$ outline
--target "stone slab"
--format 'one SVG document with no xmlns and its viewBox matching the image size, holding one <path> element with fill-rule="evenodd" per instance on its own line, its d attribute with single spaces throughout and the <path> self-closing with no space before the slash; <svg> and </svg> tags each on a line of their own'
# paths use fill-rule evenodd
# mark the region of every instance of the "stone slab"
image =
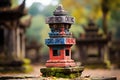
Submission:
<svg viewBox="0 0 120 80">
<path fill-rule="evenodd" d="M 40 70 L 44 77 L 49 77 L 53 76 L 56 77 L 69 78 L 73 78 L 81 76 L 82 70 L 83 72 L 84 67 L 80 66 L 82 67 L 72 67 L 60 68 L 56 67 L 50 68 L 41 68 Z"/>
<path fill-rule="evenodd" d="M 115 77 L 98 77 L 94 78 L 91 78 L 91 80 L 117 80 L 117 78 Z"/>
</svg>

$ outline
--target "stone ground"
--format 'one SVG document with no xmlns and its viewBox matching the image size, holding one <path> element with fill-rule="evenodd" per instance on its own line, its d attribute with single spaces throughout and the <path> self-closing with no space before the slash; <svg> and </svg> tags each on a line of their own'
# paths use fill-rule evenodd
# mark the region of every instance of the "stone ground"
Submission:
<svg viewBox="0 0 120 80">
<path fill-rule="evenodd" d="M 7 77 L 5 76 L 14 77 L 26 77 L 26 79 L 21 79 L 24 80 L 70 80 L 68 79 L 61 79 L 63 78 L 56 79 L 55 77 L 51 77 L 45 78 L 41 77 L 42 74 L 40 72 L 40 68 L 45 66 L 41 66 L 37 64 L 38 65 L 32 65 L 33 67 L 33 71 L 29 73 L 0 73 L 0 77 Z M 120 69 L 85 69 L 82 74 L 82 77 L 86 77 L 84 76 L 89 77 L 117 77 L 117 80 L 120 80 Z M 15 78 L 14 80 L 16 80 Z M 20 78 L 19 80 L 21 80 Z"/>
</svg>

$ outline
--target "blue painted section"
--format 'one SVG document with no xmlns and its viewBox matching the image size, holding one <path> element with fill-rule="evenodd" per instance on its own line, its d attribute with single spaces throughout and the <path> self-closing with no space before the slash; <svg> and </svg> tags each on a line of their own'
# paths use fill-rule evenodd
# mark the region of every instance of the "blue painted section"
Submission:
<svg viewBox="0 0 120 80">
<path fill-rule="evenodd" d="M 51 32 L 47 34 L 49 34 L 49 36 L 56 36 L 61 34 L 58 32 Z M 71 32 L 65 32 L 66 35 L 71 35 Z"/>
<path fill-rule="evenodd" d="M 56 45 L 61 44 L 65 44 L 66 40 L 65 38 L 51 38 L 49 39 L 45 39 L 45 44 L 48 45 Z"/>
<path fill-rule="evenodd" d="M 57 45 L 70 44 L 75 44 L 75 42 L 74 38 L 51 38 L 49 39 L 45 39 L 45 44 L 48 45 Z"/>
<path fill-rule="evenodd" d="M 59 47 L 58 45 L 57 47 L 53 47 L 54 50 L 59 50 L 64 49 L 66 48 L 61 46 Z"/>
<path fill-rule="evenodd" d="M 51 32 L 50 31 L 49 36 L 54 36 L 59 35 L 59 32 Z"/>
</svg>

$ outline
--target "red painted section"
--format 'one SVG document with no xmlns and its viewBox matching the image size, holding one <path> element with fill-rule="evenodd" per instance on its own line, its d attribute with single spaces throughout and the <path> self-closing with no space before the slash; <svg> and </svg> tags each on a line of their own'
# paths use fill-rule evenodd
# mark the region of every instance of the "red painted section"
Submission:
<svg viewBox="0 0 120 80">
<path fill-rule="evenodd" d="M 66 67 L 70 66 L 71 67 L 76 66 L 75 62 L 72 60 L 48 60 L 46 64 L 47 67 Z"/>
<path fill-rule="evenodd" d="M 62 57 L 60 56 L 54 56 L 50 59 L 53 60 L 61 60 Z"/>
<path fill-rule="evenodd" d="M 70 48 L 66 48 L 65 50 L 69 50 L 69 56 L 66 56 L 66 54 L 64 59 L 66 60 L 70 60 L 71 58 L 71 49 Z"/>
<path fill-rule="evenodd" d="M 50 59 L 46 62 L 46 67 L 59 67 L 72 66 L 76 66 L 75 63 L 71 58 L 71 46 L 65 46 L 65 48 L 60 50 L 58 51 L 60 51 L 60 55 L 58 56 L 53 56 L 53 50 L 51 46 L 50 48 L 50 52 L 49 50 L 50 54 L 49 52 Z M 69 55 L 66 56 L 66 50 L 70 51 L 69 52 Z"/>
<path fill-rule="evenodd" d="M 61 51 L 61 60 L 65 59 L 64 58 L 64 56 L 65 52 L 63 48 Z"/>
<path fill-rule="evenodd" d="M 52 47 L 50 47 L 50 50 L 49 53 L 50 51 L 49 56 L 50 56 L 50 60 L 62 60 L 64 57 L 64 50 L 58 50 L 60 51 L 60 55 L 58 56 L 53 56 L 53 51 Z"/>
<path fill-rule="evenodd" d="M 52 58 L 52 47 L 49 47 L 49 56 L 51 60 Z"/>
<path fill-rule="evenodd" d="M 66 44 L 75 44 L 75 39 L 73 38 L 67 38 L 66 40 Z"/>
</svg>

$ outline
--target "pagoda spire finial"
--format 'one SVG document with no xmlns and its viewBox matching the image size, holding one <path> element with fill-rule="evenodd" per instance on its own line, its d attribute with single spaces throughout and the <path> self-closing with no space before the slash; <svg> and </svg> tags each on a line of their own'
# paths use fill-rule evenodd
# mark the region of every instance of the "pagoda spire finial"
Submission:
<svg viewBox="0 0 120 80">
<path fill-rule="evenodd" d="M 57 16 L 67 15 L 67 11 L 65 11 L 62 5 L 63 4 L 59 4 L 55 11 L 54 10 L 54 15 Z"/>
<path fill-rule="evenodd" d="M 55 11 L 53 13 L 54 16 L 47 17 L 46 19 L 46 23 L 49 24 L 57 23 L 61 23 L 64 24 L 62 23 L 73 24 L 74 22 L 74 17 L 68 16 L 67 15 L 67 10 L 66 12 L 61 4 L 59 4 Z"/>
<path fill-rule="evenodd" d="M 64 10 L 62 3 L 61 5 L 60 3 L 56 9 L 59 10 Z"/>
<path fill-rule="evenodd" d="M 93 19 L 91 18 L 89 18 L 88 21 L 88 26 L 90 27 L 91 26 L 95 26 L 95 23 Z"/>
</svg>

